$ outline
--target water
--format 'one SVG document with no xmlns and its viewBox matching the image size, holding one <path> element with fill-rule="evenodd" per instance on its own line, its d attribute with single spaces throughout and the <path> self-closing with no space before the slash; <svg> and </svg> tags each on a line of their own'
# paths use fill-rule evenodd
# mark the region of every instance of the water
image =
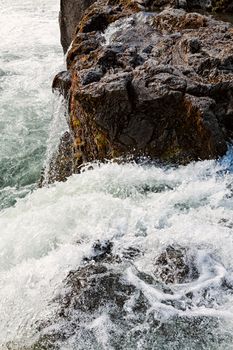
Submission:
<svg viewBox="0 0 233 350">
<path fill-rule="evenodd" d="M 54 103 L 50 90 L 52 76 L 60 67 L 62 60 L 57 22 L 58 1 L 13 0 L 0 3 L 1 33 L 0 49 L 1 71 L 0 119 L 2 132 L 0 153 L 1 171 L 0 252 L 0 350 L 50 349 L 129 349 L 168 350 L 233 349 L 233 185 L 233 151 L 230 146 L 226 156 L 217 161 L 207 161 L 192 163 L 185 167 L 167 168 L 145 162 L 141 164 L 95 163 L 87 166 L 80 175 L 74 175 L 64 183 L 57 183 L 41 189 L 36 188 L 42 166 L 48 164 L 48 160 L 65 126 L 60 118 L 63 113 L 63 102 L 55 97 Z M 93 269 L 99 264 L 107 269 L 107 273 L 99 274 L 92 289 L 81 295 L 85 302 L 79 310 L 67 309 L 65 318 L 60 311 L 64 296 L 69 296 L 70 286 L 66 279 L 70 271 L 83 271 L 91 264 Z M 189 266 L 193 273 L 186 280 L 165 284 L 161 277 L 163 268 L 172 268 L 157 263 L 169 246 L 184 252 Z M 116 260 L 94 263 L 96 243 L 106 245 L 111 241 L 112 253 Z M 113 299 L 105 300 L 105 289 L 110 287 L 108 275 L 116 286 Z M 114 298 L 124 301 L 123 308 L 113 303 Z M 55 339 L 50 348 L 45 341 L 52 335 Z M 92 301 L 93 311 L 87 311 Z M 32 347 L 39 339 L 40 345 Z"/>
<path fill-rule="evenodd" d="M 140 290 L 151 305 L 150 312 L 161 324 L 171 324 L 177 316 L 181 322 L 185 316 L 191 324 L 190 333 L 194 326 L 192 322 L 198 317 L 219 320 L 224 349 L 231 349 L 231 343 L 223 343 L 227 340 L 226 333 L 232 335 L 232 290 L 233 274 L 232 251 L 233 247 L 232 222 L 233 203 L 232 198 L 232 153 L 230 152 L 221 162 L 205 161 L 174 169 L 164 169 L 156 166 L 124 165 L 115 164 L 95 165 L 93 169 L 71 177 L 66 183 L 58 183 L 48 188 L 39 189 L 18 202 L 16 206 L 2 211 L 0 218 L 1 241 L 0 246 L 0 342 L 27 342 L 39 335 L 35 320 L 51 319 L 57 306 L 53 299 L 63 288 L 63 281 L 70 270 L 78 268 L 83 258 L 91 255 L 93 242 L 110 240 L 113 244 L 113 251 L 122 256 L 129 247 L 139 248 L 143 254 L 136 258 L 133 263 L 122 267 L 122 276 Z M 172 295 L 166 294 L 142 280 L 135 271 L 139 271 L 153 275 L 155 259 L 166 246 L 177 244 L 190 249 L 195 254 L 200 277 L 189 283 L 174 285 Z M 83 337 L 85 341 L 79 349 L 96 349 L 93 344 L 101 344 L 102 338 L 98 339 L 89 346 L 83 330 Z M 105 327 L 106 344 L 97 348 L 107 349 L 112 330 Z M 203 332 L 202 344 L 206 344 L 206 323 L 199 332 Z M 160 348 L 165 349 L 166 337 L 160 335 L 157 341 L 163 342 Z M 168 299 L 178 301 L 173 306 L 165 304 Z M 195 294 L 191 302 L 186 296 L 189 292 Z M 208 332 L 213 335 L 217 332 L 215 328 Z M 171 342 L 170 349 L 178 348 Z M 70 344 L 67 349 L 78 348 Z M 181 332 L 181 323 L 176 332 Z M 223 287 L 226 280 L 228 287 Z M 107 307 L 104 314 L 107 318 Z M 128 344 L 126 348 L 132 349 Z"/>
<path fill-rule="evenodd" d="M 1 208 L 14 204 L 17 197 L 21 197 L 33 189 L 40 176 L 41 169 L 44 159 L 50 121 L 51 121 L 53 100 L 51 89 L 52 78 L 61 67 L 63 61 L 59 38 L 57 14 L 59 9 L 59 2 L 55 0 L 46 1 L 28 0 L 21 1 L 17 0 L 1 0 L 0 7 L 0 21 L 1 25 L 0 38 L 0 125 L 1 132 L 0 147 L 0 194 Z"/>
</svg>

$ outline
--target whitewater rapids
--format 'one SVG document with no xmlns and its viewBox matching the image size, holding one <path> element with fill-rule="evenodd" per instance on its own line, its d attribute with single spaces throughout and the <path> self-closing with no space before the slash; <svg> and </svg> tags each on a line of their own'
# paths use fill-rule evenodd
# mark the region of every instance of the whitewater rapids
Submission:
<svg viewBox="0 0 233 350">
<path fill-rule="evenodd" d="M 144 253 L 134 261 L 134 267 L 145 273 L 153 274 L 153 263 L 166 245 L 178 244 L 199 252 L 198 260 L 200 276 L 195 282 L 175 286 L 173 299 L 177 299 L 191 291 L 197 295 L 192 305 L 182 311 L 173 307 L 167 307 L 160 302 L 165 298 L 156 289 L 139 280 L 134 274 L 132 269 L 125 269 L 125 277 L 144 293 L 163 322 L 171 317 L 180 316 L 194 317 L 198 316 L 216 317 L 221 319 L 222 332 L 232 332 L 233 299 L 231 289 L 233 282 L 233 268 L 232 253 L 233 249 L 232 214 L 233 207 L 232 196 L 232 151 L 228 155 L 219 162 L 211 161 L 199 162 L 176 168 L 163 168 L 158 166 L 129 164 L 120 165 L 115 163 L 102 165 L 96 164 L 79 175 L 74 175 L 65 183 L 57 183 L 48 188 L 39 189 L 18 202 L 15 206 L 2 211 L 0 217 L 0 301 L 0 343 L 5 344 L 10 341 L 28 342 L 31 337 L 35 336 L 37 320 L 46 319 L 53 314 L 55 305 L 50 302 L 63 287 L 62 283 L 69 271 L 78 267 L 84 257 L 90 256 L 94 242 L 110 240 L 114 245 L 114 250 L 120 255 L 129 247 L 137 247 Z M 213 302 L 205 304 L 205 300 L 199 293 L 207 288 Z M 221 288 L 223 280 L 227 282 L 228 288 Z M 229 343 L 227 349 L 231 349 Z"/>
<path fill-rule="evenodd" d="M 42 166 L 46 167 L 60 137 L 66 128 L 64 120 L 64 106 L 62 100 L 51 94 L 51 78 L 60 70 L 63 57 L 60 45 L 57 18 L 59 4 L 57 0 L 10 0 L 2 0 L 0 6 L 1 36 L 0 47 L 0 123 L 2 134 L 0 141 L 0 343 L 0 350 L 48 349 L 33 347 L 43 332 L 42 323 L 56 318 L 52 326 L 59 333 L 60 329 L 69 327 L 76 320 L 74 315 L 62 324 L 56 321 L 57 297 L 65 292 L 65 280 L 71 270 L 76 270 L 93 255 L 93 245 L 97 242 L 112 242 L 112 254 L 122 258 L 130 251 L 140 253 L 121 265 L 122 281 L 135 287 L 136 295 L 143 295 L 148 307 L 143 323 L 139 322 L 133 308 L 134 299 L 130 297 L 125 306 L 124 324 L 135 323 L 126 343 L 121 343 L 122 324 L 112 324 L 109 316 L 111 308 L 108 304 L 103 312 L 97 313 L 92 320 L 83 318 L 82 323 L 67 341 L 59 341 L 53 349 L 70 350 L 134 349 L 159 350 L 233 350 L 233 151 L 231 145 L 226 156 L 216 161 L 204 161 L 178 167 L 167 167 L 143 161 L 139 164 L 133 163 L 123 164 L 112 162 L 104 164 L 95 163 L 87 165 L 79 175 L 74 175 L 64 183 L 56 183 L 41 189 L 37 188 Z M 150 283 L 142 278 L 142 273 L 155 278 L 155 263 L 167 247 L 185 247 L 193 259 L 198 274 L 190 281 L 172 284 L 167 287 Z"/>
<path fill-rule="evenodd" d="M 60 107 L 54 102 L 51 89 L 52 79 L 58 71 L 63 69 L 63 58 L 62 49 L 59 42 L 59 28 L 58 23 L 59 1 L 55 0 L 0 0 L 0 21 L 1 25 L 0 34 L 0 128 L 1 132 L 0 145 L 0 209 L 14 204 L 17 198 L 24 196 L 34 188 L 40 176 L 41 169 L 44 163 L 49 133 L 49 127 L 52 116 Z"/>
</svg>

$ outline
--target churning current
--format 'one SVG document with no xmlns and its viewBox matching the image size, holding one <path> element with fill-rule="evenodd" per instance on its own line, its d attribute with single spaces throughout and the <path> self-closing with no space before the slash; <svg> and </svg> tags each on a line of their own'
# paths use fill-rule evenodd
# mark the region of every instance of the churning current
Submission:
<svg viewBox="0 0 233 350">
<path fill-rule="evenodd" d="M 51 94 L 51 81 L 63 61 L 60 45 L 57 19 L 59 7 L 57 0 L 1 0 L 0 9 L 0 121 L 1 125 L 0 156 L 0 349 L 26 350 L 31 349 L 70 349 L 90 350 L 105 349 L 190 350 L 194 349 L 227 350 L 233 349 L 233 154 L 230 145 L 227 155 L 218 161 L 204 161 L 178 167 L 164 167 L 146 162 L 140 164 L 96 163 L 87 165 L 79 175 L 74 175 L 65 182 L 38 189 L 36 185 L 39 179 L 41 169 L 49 159 L 61 134 L 65 129 L 62 102 Z"/>
<path fill-rule="evenodd" d="M 0 209 L 14 204 L 16 199 L 23 196 L 30 191 L 38 180 L 45 157 L 46 145 L 48 139 L 51 116 L 58 108 L 52 97 L 51 86 L 52 79 L 63 63 L 62 51 L 59 42 L 58 14 L 59 0 L 9 0 L 0 0 L 0 21 L 1 25 L 0 36 L 0 128 L 1 132 L 0 145 Z"/>
</svg>

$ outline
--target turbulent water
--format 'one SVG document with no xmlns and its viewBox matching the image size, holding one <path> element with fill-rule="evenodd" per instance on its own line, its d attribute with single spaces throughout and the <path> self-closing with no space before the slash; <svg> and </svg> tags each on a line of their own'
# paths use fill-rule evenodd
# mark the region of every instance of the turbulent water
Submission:
<svg viewBox="0 0 233 350">
<path fill-rule="evenodd" d="M 0 21 L 1 25 L 0 34 L 0 126 L 1 133 L 0 146 L 0 208 L 14 204 L 16 198 L 21 197 L 30 191 L 38 180 L 45 157 L 46 145 L 53 108 L 57 108 L 53 101 L 51 90 L 51 80 L 63 62 L 61 48 L 59 44 L 59 33 L 57 15 L 59 8 L 59 0 L 47 0 L 0 0 Z"/>
<path fill-rule="evenodd" d="M 27 349 L 46 332 L 46 321 L 53 332 L 63 334 L 64 328 L 70 331 L 70 336 L 60 338 L 52 349 L 149 349 L 189 350 L 196 349 L 233 349 L 233 154 L 231 147 L 225 157 L 217 161 L 205 161 L 175 168 L 164 167 L 154 164 L 124 164 L 110 163 L 102 165 L 97 163 L 87 167 L 80 175 L 74 175 L 65 183 L 59 183 L 40 189 L 36 188 L 42 166 L 47 162 L 54 148 L 57 138 L 64 126 L 60 118 L 63 113 L 61 101 L 53 99 L 50 90 L 51 80 L 62 61 L 57 22 L 58 1 L 30 0 L 2 0 L 0 6 L 1 31 L 0 50 L 0 120 L 2 133 L 0 143 L 0 197 L 1 201 L 0 222 L 0 349 Z M 84 259 L 93 255 L 93 243 L 98 242 L 112 242 L 112 254 L 123 260 L 122 264 L 110 264 L 113 271 L 118 273 L 122 284 L 130 285 L 133 292 L 125 304 L 123 316 L 114 312 L 114 307 L 110 302 L 90 315 L 70 313 L 68 318 L 57 319 L 58 296 L 66 293 L 65 280 L 70 271 L 84 265 Z M 196 271 L 191 279 L 181 283 L 164 285 L 163 281 L 153 282 L 147 276 L 156 281 L 156 260 L 167 247 L 183 247 L 191 259 Z M 50 349 L 41 343 L 36 349 Z"/>
</svg>

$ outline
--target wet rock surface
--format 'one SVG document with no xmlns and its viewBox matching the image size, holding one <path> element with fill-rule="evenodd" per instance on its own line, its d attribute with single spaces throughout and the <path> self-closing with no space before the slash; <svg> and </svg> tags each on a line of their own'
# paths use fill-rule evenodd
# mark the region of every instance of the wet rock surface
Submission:
<svg viewBox="0 0 233 350">
<path fill-rule="evenodd" d="M 74 173 L 74 169 L 78 170 L 75 162 L 75 158 L 73 140 L 71 135 L 68 131 L 63 134 L 60 140 L 59 146 L 57 150 L 53 155 L 49 162 L 48 173 L 45 174 L 46 169 L 43 169 L 40 180 L 38 184 L 39 187 L 43 187 L 45 185 L 58 181 L 64 181 L 70 176 Z"/>
<path fill-rule="evenodd" d="M 154 273 L 157 278 L 167 284 L 172 283 L 185 283 L 189 282 L 198 278 L 198 272 L 195 263 L 194 258 L 189 256 L 187 249 L 182 247 L 178 247 L 168 246 L 160 255 L 156 260 L 155 265 Z"/>
<path fill-rule="evenodd" d="M 74 37 L 75 30 L 78 24 L 83 16 L 85 12 L 96 0 L 61 0 L 60 5 L 60 14 L 59 18 L 61 35 L 61 43 L 65 54 L 68 49 Z M 214 12 L 227 13 L 231 13 L 233 10 L 233 5 L 231 0 L 149 0 L 144 2 L 139 0 L 138 3 L 142 8 L 146 8 L 145 7 L 151 11 L 158 11 L 163 9 L 167 7 L 181 8 L 190 11 L 197 9 L 205 10 Z M 109 1 L 110 4 L 114 4 L 114 1 Z"/>
<path fill-rule="evenodd" d="M 58 92 L 66 98 L 64 99 L 68 99 L 69 97 L 69 93 L 71 86 L 71 76 L 69 71 L 62 71 L 56 75 L 53 81 L 52 88 L 53 92 L 56 91 L 60 91 Z"/>
<path fill-rule="evenodd" d="M 218 332 L 219 322 L 218 318 L 202 316 L 191 317 L 189 313 L 193 304 L 210 305 L 214 301 L 211 292 L 213 285 L 211 281 L 198 291 L 190 293 L 193 283 L 198 280 L 199 275 L 197 260 L 190 260 L 189 250 L 183 247 L 168 246 L 161 253 L 155 262 L 155 275 L 150 275 L 138 270 L 134 265 L 134 261 L 138 254 L 134 255 L 130 258 L 124 254 L 120 257 L 113 254 L 113 245 L 111 241 L 97 242 L 93 246 L 91 255 L 83 260 L 83 265 L 76 270 L 70 272 L 64 282 L 64 289 L 56 299 L 58 307 L 54 318 L 39 325 L 40 336 L 32 349 L 60 349 L 65 347 L 83 349 L 104 349 L 100 339 L 106 338 L 105 345 L 116 349 L 135 349 L 139 341 L 143 341 L 145 348 L 150 350 L 156 343 L 157 349 L 164 348 L 163 338 L 166 336 L 167 349 L 176 347 L 175 339 L 178 333 L 185 342 L 187 349 L 203 349 L 203 332 L 206 332 L 205 337 L 213 346 L 218 345 L 222 338 Z M 183 285 L 184 290 L 177 293 L 173 286 Z M 170 271 L 163 276 L 165 264 Z M 215 266 L 214 260 L 212 260 L 210 270 L 214 270 Z M 135 247 L 130 247 L 128 251 L 136 251 Z M 158 266 L 163 274 L 158 274 Z M 213 274 L 213 281 L 217 278 Z M 195 338 L 195 345 L 191 343 Z M 103 338 L 103 329 L 106 334 Z M 211 332 L 215 327 L 215 333 Z"/>
<path fill-rule="evenodd" d="M 167 8 L 161 12 L 147 12 L 160 2 L 147 3 L 118 0 L 114 1 L 100 0 L 88 8 L 77 26 L 72 45 L 67 55 L 68 74 L 63 73 L 55 81 L 54 86 L 64 91 L 65 96 L 69 96 L 69 112 L 70 134 L 73 141 L 73 152 L 75 160 L 74 172 L 78 172 L 80 165 L 93 160 L 102 160 L 131 155 L 137 157 L 144 156 L 162 161 L 185 164 L 193 160 L 215 158 L 224 154 L 233 134 L 233 28 L 229 23 L 218 21 L 210 17 L 176 8 Z M 164 1 L 159 5 L 178 5 Z M 71 86 L 67 84 L 67 75 Z M 63 75 L 66 79 L 62 84 Z"/>
</svg>

